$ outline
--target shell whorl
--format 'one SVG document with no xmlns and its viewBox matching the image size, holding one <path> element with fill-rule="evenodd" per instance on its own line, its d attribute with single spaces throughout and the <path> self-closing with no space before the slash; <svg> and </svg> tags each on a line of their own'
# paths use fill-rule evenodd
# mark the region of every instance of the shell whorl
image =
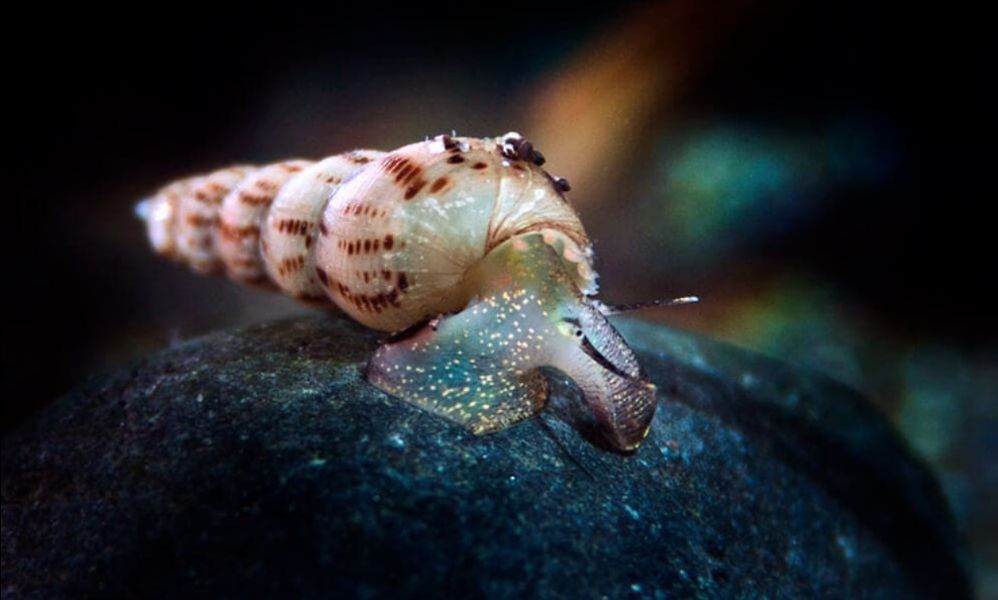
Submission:
<svg viewBox="0 0 998 600">
<path fill-rule="evenodd" d="M 276 287 L 295 298 L 313 304 L 335 304 L 365 326 L 395 332 L 431 316 L 460 309 L 469 300 L 460 283 L 468 269 L 501 243 L 520 234 L 543 231 L 545 239 L 572 269 L 581 293 L 596 292 L 590 245 L 579 218 L 563 197 L 564 184 L 540 169 L 539 155 L 515 133 L 498 138 L 461 138 L 442 136 L 385 153 L 371 150 L 350 151 L 315 162 L 293 160 L 260 167 L 236 166 L 169 184 L 136 208 L 146 222 L 150 241 L 156 252 L 184 263 L 201 273 L 224 273 L 239 282 Z"/>
</svg>

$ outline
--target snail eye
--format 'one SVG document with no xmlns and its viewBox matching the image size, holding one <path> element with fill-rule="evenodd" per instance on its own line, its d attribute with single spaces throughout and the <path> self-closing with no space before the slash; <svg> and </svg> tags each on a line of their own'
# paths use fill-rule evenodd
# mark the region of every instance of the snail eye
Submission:
<svg viewBox="0 0 998 600">
<path fill-rule="evenodd" d="M 584 336 L 584 333 L 581 327 L 581 323 L 577 319 L 571 318 L 565 318 L 559 324 L 559 328 L 565 337 L 573 337 L 581 340 Z"/>
<path fill-rule="evenodd" d="M 622 378 L 628 379 L 633 378 L 622 370 L 599 351 L 584 333 L 578 319 L 563 319 L 559 326 L 565 328 L 561 330 L 567 335 L 571 335 L 580 341 L 582 350 L 598 364 L 607 370 Z"/>
</svg>

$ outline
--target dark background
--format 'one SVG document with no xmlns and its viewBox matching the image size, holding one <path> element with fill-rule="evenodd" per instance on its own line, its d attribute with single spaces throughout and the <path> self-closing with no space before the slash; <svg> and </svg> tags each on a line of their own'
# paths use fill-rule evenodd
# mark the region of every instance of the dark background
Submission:
<svg viewBox="0 0 998 600">
<path fill-rule="evenodd" d="M 443 132 L 483 136 L 521 130 L 547 154 L 549 169 L 573 182 L 571 196 L 596 243 L 605 297 L 613 302 L 698 293 L 703 305 L 644 315 L 733 341 L 827 373 L 868 392 L 939 473 L 959 521 L 979 551 L 974 560 L 982 591 L 995 593 L 996 512 L 984 506 L 997 487 L 995 412 L 996 358 L 993 227 L 994 97 L 984 86 L 993 79 L 992 22 L 962 5 L 929 10 L 865 3 L 669 2 L 563 9 L 511 4 L 440 7 L 336 6 L 323 13 L 286 6 L 212 14 L 180 8 L 109 14 L 58 10 L 7 26 L 5 89 L 12 170 L 4 244 L 8 262 L 8 332 L 4 335 L 3 426 L 5 430 L 80 380 L 182 338 L 305 310 L 284 299 L 198 276 L 153 257 L 131 212 L 133 203 L 171 179 L 233 163 L 321 156 L 357 147 L 389 149 Z"/>
</svg>

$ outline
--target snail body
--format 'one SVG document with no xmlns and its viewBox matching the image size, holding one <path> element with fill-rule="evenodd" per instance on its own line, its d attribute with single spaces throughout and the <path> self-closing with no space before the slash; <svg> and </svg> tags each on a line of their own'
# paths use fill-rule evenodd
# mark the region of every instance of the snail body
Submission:
<svg viewBox="0 0 998 600">
<path fill-rule="evenodd" d="M 261 167 L 236 166 L 170 184 L 139 205 L 153 249 L 202 273 L 223 273 L 240 282 L 276 288 L 309 304 L 335 306 L 365 326 L 394 334 L 375 352 L 366 371 L 368 381 L 381 389 L 466 426 L 476 433 L 495 431 L 536 414 L 547 398 L 547 383 L 538 368 L 548 366 L 562 370 L 578 384 L 610 444 L 621 449 L 635 449 L 647 433 L 655 408 L 655 390 L 625 342 L 606 319 L 606 306 L 594 299 L 597 288 L 590 243 L 580 220 L 563 195 L 568 186 L 539 168 L 544 159 L 517 133 L 496 138 L 470 138 L 442 136 L 385 153 L 362 149 L 313 162 L 294 160 Z"/>
</svg>

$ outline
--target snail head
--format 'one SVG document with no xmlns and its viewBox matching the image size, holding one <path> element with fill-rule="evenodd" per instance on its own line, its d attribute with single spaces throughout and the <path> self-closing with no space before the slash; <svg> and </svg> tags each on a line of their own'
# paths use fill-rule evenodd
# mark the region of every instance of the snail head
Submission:
<svg viewBox="0 0 998 600">
<path fill-rule="evenodd" d="M 468 275 L 463 283 L 471 300 L 455 314 L 439 315 L 393 336 L 375 354 L 368 367 L 367 378 L 381 389 L 465 425 L 477 433 L 494 432 L 537 413 L 547 400 L 548 382 L 538 369 L 552 366 L 576 382 L 603 435 L 612 446 L 621 450 L 635 450 L 648 432 L 656 406 L 656 390 L 622 336 L 607 319 L 607 315 L 634 307 L 610 307 L 581 292 L 572 264 L 566 262 L 552 236 L 537 232 L 516 236 L 493 249 Z"/>
</svg>

